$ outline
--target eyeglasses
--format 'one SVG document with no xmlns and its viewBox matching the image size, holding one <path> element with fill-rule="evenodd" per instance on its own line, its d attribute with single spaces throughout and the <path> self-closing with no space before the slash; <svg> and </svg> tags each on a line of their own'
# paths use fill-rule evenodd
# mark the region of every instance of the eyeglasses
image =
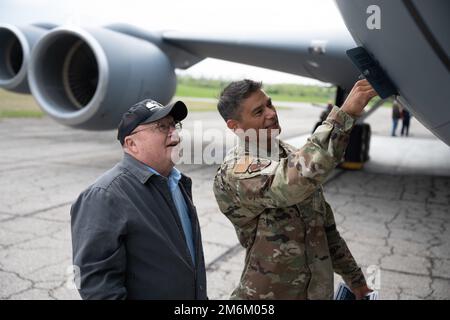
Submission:
<svg viewBox="0 0 450 320">
<path fill-rule="evenodd" d="M 177 130 L 181 130 L 182 128 L 182 123 L 180 122 L 172 122 L 168 124 L 160 122 L 156 122 L 151 124 L 156 124 L 156 127 L 160 132 L 167 135 L 170 131 L 171 128 L 173 128 Z M 155 128 L 154 126 L 149 126 L 149 127 L 133 132 L 129 135 L 132 135 L 142 131 Z"/>
</svg>

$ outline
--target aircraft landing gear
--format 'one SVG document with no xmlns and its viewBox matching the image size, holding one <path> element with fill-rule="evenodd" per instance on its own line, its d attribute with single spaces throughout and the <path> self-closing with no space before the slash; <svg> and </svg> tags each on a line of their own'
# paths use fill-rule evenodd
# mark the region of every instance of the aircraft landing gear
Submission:
<svg viewBox="0 0 450 320">
<path fill-rule="evenodd" d="M 369 124 L 365 123 L 357 123 L 351 132 L 350 137 L 349 143 L 345 152 L 344 160 L 339 166 L 340 168 L 352 170 L 358 170 L 362 168 L 364 163 L 369 160 L 370 139 L 371 135 L 371 129 Z"/>
<path fill-rule="evenodd" d="M 337 166 L 343 169 L 354 170 L 358 170 L 362 168 L 365 162 L 367 162 L 370 158 L 369 153 L 370 145 L 371 129 L 369 124 L 365 123 L 356 123 L 350 134 L 349 142 L 345 152 L 343 161 Z M 322 124 L 320 121 L 316 123 L 312 132 L 314 132 L 318 126 Z"/>
<path fill-rule="evenodd" d="M 343 162 L 339 164 L 340 168 L 352 170 L 358 170 L 362 168 L 365 162 L 369 161 L 369 154 L 371 133 L 371 129 L 369 124 L 363 122 L 366 118 L 376 111 L 385 101 L 384 99 L 379 99 L 357 120 L 355 125 L 351 132 L 349 143 L 346 149 Z M 335 105 L 341 107 L 348 93 L 345 89 L 338 86 L 336 92 Z"/>
</svg>

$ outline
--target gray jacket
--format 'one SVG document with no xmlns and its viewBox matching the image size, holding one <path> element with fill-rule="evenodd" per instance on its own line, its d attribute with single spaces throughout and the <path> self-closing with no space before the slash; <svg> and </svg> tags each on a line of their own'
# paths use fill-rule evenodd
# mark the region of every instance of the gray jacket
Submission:
<svg viewBox="0 0 450 320">
<path fill-rule="evenodd" d="M 190 212 L 196 255 L 196 265 L 193 265 L 180 220 L 165 177 L 153 174 L 144 164 L 125 153 L 123 160 L 103 175 L 91 186 L 81 194 L 71 208 L 72 241 L 73 249 L 73 264 L 80 269 L 80 284 L 79 293 L 83 299 L 206 299 L 206 275 L 200 229 L 195 206 L 193 205 L 191 191 L 191 179 L 183 175 L 179 183 Z"/>
</svg>

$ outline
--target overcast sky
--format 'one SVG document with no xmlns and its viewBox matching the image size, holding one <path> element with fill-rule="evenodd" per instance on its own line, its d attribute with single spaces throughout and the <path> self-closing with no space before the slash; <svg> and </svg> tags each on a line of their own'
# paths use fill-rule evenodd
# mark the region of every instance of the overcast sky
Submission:
<svg viewBox="0 0 450 320">
<path fill-rule="evenodd" d="M 285 30 L 304 32 L 315 30 L 337 31 L 346 29 L 335 3 L 331 0 L 262 0 L 256 1 L 234 0 L 217 1 L 205 0 L 164 0 L 158 1 L 130 0 L 0 0 L 0 22 L 20 23 L 43 22 L 54 22 L 58 24 L 75 24 L 83 26 L 101 25 L 112 22 L 123 22 L 154 30 L 211 31 L 222 33 L 229 31 L 252 32 L 276 31 L 280 33 Z M 285 82 L 300 83 L 319 83 L 314 80 L 259 68 L 213 59 L 207 59 L 181 73 L 197 76 L 231 79 L 246 77 L 262 80 L 267 83 Z"/>
</svg>

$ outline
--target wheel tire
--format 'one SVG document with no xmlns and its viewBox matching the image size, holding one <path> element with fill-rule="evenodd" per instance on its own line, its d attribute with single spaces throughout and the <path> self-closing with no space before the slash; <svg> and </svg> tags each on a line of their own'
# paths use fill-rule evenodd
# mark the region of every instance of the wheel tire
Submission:
<svg viewBox="0 0 450 320">
<path fill-rule="evenodd" d="M 356 124 L 351 132 L 348 146 L 347 147 L 344 158 L 344 161 L 349 162 L 359 162 L 363 163 L 369 160 L 370 139 L 371 135 L 371 129 L 369 124 L 364 123 L 362 124 Z"/>
</svg>

